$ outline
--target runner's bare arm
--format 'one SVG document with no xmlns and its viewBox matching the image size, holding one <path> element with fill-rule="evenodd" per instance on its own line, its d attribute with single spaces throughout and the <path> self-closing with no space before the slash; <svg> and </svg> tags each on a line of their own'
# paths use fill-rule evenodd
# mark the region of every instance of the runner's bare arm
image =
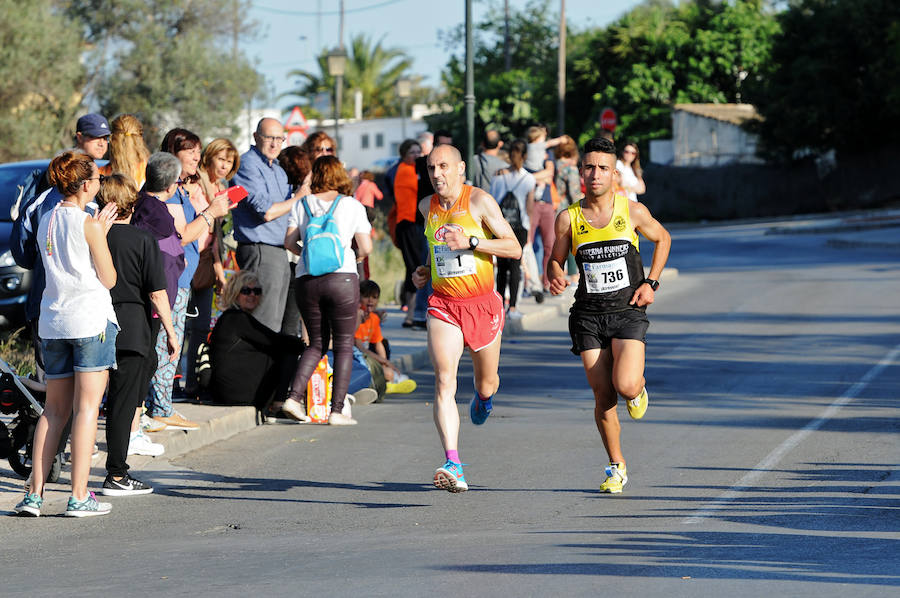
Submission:
<svg viewBox="0 0 900 598">
<path fill-rule="evenodd" d="M 647 207 L 640 203 L 630 202 L 629 208 L 631 220 L 636 230 L 649 241 L 655 244 L 654 253 L 648 278 L 658 281 L 667 261 L 671 245 L 671 238 L 668 232 L 652 215 Z M 650 285 L 645 283 L 639 286 L 630 302 L 640 307 L 653 303 L 655 294 Z"/>
<path fill-rule="evenodd" d="M 555 295 L 561 294 L 569 284 L 565 274 L 565 264 L 568 254 L 571 250 L 571 231 L 570 216 L 568 210 L 563 210 L 557 216 L 555 222 L 555 231 L 556 237 L 547 267 L 551 293 Z"/>
<path fill-rule="evenodd" d="M 474 220 L 487 226 L 495 238 L 491 239 L 480 239 L 476 251 L 487 254 L 505 258 L 520 259 L 522 254 L 522 249 L 509 224 L 503 217 L 498 202 L 489 194 L 477 188 L 472 191 L 469 206 L 470 212 Z M 469 237 L 460 231 L 451 231 L 444 236 L 450 250 L 469 249 Z"/>
</svg>

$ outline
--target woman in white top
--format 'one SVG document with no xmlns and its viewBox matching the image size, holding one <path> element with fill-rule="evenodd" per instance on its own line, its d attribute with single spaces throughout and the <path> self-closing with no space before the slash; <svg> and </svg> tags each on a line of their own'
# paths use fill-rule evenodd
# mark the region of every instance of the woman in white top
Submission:
<svg viewBox="0 0 900 598">
<path fill-rule="evenodd" d="M 518 203 L 521 226 L 513 226 L 521 246 L 529 242 L 530 216 L 533 210 L 536 182 L 535 177 L 524 168 L 524 161 L 528 146 L 524 140 L 518 139 L 513 141 L 508 150 L 511 168 L 499 171 L 493 178 L 491 184 L 491 195 L 502 205 L 504 199 L 510 191 L 515 196 Z M 506 317 L 517 320 L 522 315 L 516 308 L 521 278 L 521 259 L 497 258 L 497 291 L 503 297 L 508 283 L 509 287 L 509 306 Z"/>
<path fill-rule="evenodd" d="M 328 155 L 319 158 L 312 164 L 311 193 L 295 204 L 290 213 L 284 246 L 290 251 L 301 256 L 300 241 L 307 241 L 307 229 L 310 220 L 306 205 L 313 217 L 320 217 L 334 207 L 333 216 L 338 228 L 338 235 L 343 253 L 341 263 L 335 271 L 317 276 L 310 275 L 302 258 L 296 266 L 298 282 L 298 305 L 309 336 L 309 346 L 303 353 L 293 380 L 292 389 L 283 407 L 284 411 L 299 421 L 308 421 L 306 402 L 307 383 L 316 366 L 328 348 L 327 337 L 332 336 L 334 353 L 332 405 L 329 425 L 351 425 L 357 421 L 341 413 L 349 384 L 352 365 L 352 356 L 359 304 L 359 284 L 356 265 L 372 250 L 371 226 L 367 218 L 364 206 L 351 196 L 352 183 L 337 157 Z M 355 254 L 352 245 L 354 239 L 357 247 Z"/>
<path fill-rule="evenodd" d="M 631 201 L 637 201 L 637 196 L 646 193 L 646 187 L 642 177 L 642 169 L 640 163 L 638 146 L 634 143 L 628 142 L 621 148 L 617 162 L 616 167 L 620 177 L 620 185 Z"/>
<path fill-rule="evenodd" d="M 117 277 L 105 236 L 116 218 L 116 206 L 112 203 L 92 218 L 84 209 L 100 190 L 100 174 L 92 159 L 83 153 L 65 152 L 53 160 L 48 169 L 48 179 L 65 198 L 55 207 L 41 218 L 37 235 L 41 248 L 40 252 L 46 275 L 46 286 L 42 297 L 38 330 L 44 355 L 47 384 L 46 404 L 35 430 L 32 455 L 33 477 L 30 490 L 15 509 L 19 514 L 39 517 L 45 480 L 58 446 L 63 429 L 71 415 L 73 419 L 71 434 L 71 494 L 65 515 L 78 517 L 107 514 L 112 508 L 108 503 L 99 503 L 87 489 L 92 452 L 95 440 L 99 407 L 108 379 L 108 369 L 115 367 L 115 344 L 118 327 L 109 291 L 116 283 Z"/>
</svg>

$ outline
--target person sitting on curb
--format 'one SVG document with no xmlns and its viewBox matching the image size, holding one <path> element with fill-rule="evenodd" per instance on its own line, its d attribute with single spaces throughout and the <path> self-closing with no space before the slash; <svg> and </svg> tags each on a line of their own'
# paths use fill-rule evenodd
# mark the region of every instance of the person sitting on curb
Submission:
<svg viewBox="0 0 900 598">
<path fill-rule="evenodd" d="M 216 403 L 230 405 L 253 405 L 264 414 L 269 406 L 275 411 L 284 400 L 299 357 L 306 347 L 299 337 L 275 332 L 254 317 L 253 312 L 258 307 L 264 291 L 255 272 L 243 269 L 229 279 L 222 297 L 222 304 L 225 308 L 212 331 L 209 344 L 211 371 L 210 391 Z"/>
<path fill-rule="evenodd" d="M 380 324 L 380 317 L 377 312 L 378 303 L 380 296 L 380 286 L 372 280 L 365 280 L 360 283 L 360 322 L 355 334 L 355 345 L 364 355 L 370 371 L 379 366 L 383 371 L 383 375 L 386 381 L 386 394 L 400 393 L 404 394 L 412 392 L 417 388 L 416 382 L 400 372 L 396 365 L 389 361 L 389 352 L 387 340 L 383 337 Z M 372 371 L 374 379 L 376 374 Z"/>
</svg>

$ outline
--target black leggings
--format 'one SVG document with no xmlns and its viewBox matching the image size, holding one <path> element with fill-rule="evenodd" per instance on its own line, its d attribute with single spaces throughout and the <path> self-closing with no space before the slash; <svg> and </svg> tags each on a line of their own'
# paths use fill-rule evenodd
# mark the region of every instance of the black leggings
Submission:
<svg viewBox="0 0 900 598">
<path fill-rule="evenodd" d="M 333 373 L 332 412 L 338 412 L 342 410 L 349 383 L 352 366 L 352 357 L 359 305 L 359 281 L 356 273 L 332 273 L 319 276 L 304 276 L 299 279 L 297 302 L 309 336 L 309 346 L 303 353 L 294 375 L 290 397 L 296 400 L 305 400 L 307 384 L 319 361 L 328 349 L 327 340 L 329 332 L 332 338 L 334 359 Z"/>
<path fill-rule="evenodd" d="M 497 291 L 503 298 L 508 281 L 509 289 L 509 306 L 512 307 L 516 306 L 521 278 L 521 263 L 519 259 L 505 258 L 497 258 Z"/>
</svg>

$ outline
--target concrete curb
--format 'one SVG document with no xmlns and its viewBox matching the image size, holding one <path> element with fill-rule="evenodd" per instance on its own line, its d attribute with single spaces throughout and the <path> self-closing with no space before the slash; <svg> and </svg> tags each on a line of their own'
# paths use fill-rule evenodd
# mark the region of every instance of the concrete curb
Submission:
<svg viewBox="0 0 900 598">
<path fill-rule="evenodd" d="M 253 429 L 259 424 L 255 408 L 247 406 L 239 407 L 214 406 L 179 402 L 176 407 L 187 419 L 200 423 L 200 429 L 193 431 L 168 430 L 150 434 L 153 441 L 163 444 L 166 450 L 162 458 L 171 459 Z M 528 306 L 520 320 L 506 320 L 505 331 L 509 337 L 523 334 L 536 325 L 557 316 L 567 314 L 574 298 L 574 287 L 569 287 L 562 297 L 548 298 L 541 305 Z M 427 347 L 395 358 L 403 372 L 410 373 L 428 366 L 430 362 Z M 152 462 L 152 457 L 129 457 L 138 471 Z M 679 274 L 677 268 L 666 268 L 660 279 L 664 281 L 676 278 Z"/>
<path fill-rule="evenodd" d="M 160 442 L 165 446 L 167 458 L 174 458 L 245 431 L 253 429 L 257 424 L 256 408 L 249 406 L 228 407 L 193 404 L 176 404 L 176 408 L 188 419 L 200 423 L 200 428 L 194 431 L 166 430 L 150 435 L 154 442 Z"/>
<path fill-rule="evenodd" d="M 844 233 L 900 227 L 900 218 L 893 216 L 878 221 L 874 220 L 850 220 L 831 225 L 802 227 L 804 226 L 777 226 L 767 229 L 764 234 L 767 235 L 784 235 L 821 234 Z"/>
</svg>

